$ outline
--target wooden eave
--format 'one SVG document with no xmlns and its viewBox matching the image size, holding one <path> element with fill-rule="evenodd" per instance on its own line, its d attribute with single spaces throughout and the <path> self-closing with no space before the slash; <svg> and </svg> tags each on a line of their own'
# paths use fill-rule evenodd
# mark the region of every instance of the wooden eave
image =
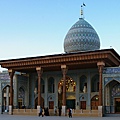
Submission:
<svg viewBox="0 0 120 120">
<path fill-rule="evenodd" d="M 17 59 L 5 60 L 0 61 L 1 66 L 4 68 L 11 69 L 15 69 L 13 70 L 24 72 L 35 71 L 35 68 L 39 66 L 44 67 L 42 68 L 46 71 L 55 70 L 60 70 L 62 64 L 66 64 L 67 65 L 69 69 L 75 69 L 92 68 L 97 68 L 97 62 L 102 61 L 104 61 L 107 68 L 108 67 L 112 67 L 119 66 L 120 64 L 120 58 L 118 54 L 112 49 L 108 49 L 106 50 L 100 50 L 85 52 L 70 53 L 64 54 L 51 55 L 45 56 L 33 57 Z"/>
</svg>

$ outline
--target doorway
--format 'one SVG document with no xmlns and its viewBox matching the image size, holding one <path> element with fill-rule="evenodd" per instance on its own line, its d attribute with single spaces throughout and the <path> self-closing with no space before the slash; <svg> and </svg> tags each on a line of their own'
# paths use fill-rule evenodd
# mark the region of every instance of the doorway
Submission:
<svg viewBox="0 0 120 120">
<path fill-rule="evenodd" d="M 54 109 L 54 101 L 49 101 L 49 109 Z"/>
<path fill-rule="evenodd" d="M 115 112 L 119 113 L 118 112 L 120 113 L 120 98 L 115 98 Z"/>
<path fill-rule="evenodd" d="M 86 101 L 80 101 L 81 105 L 80 109 L 81 108 L 82 109 L 86 109 Z"/>
<path fill-rule="evenodd" d="M 70 108 L 75 109 L 75 99 L 69 99 L 71 100 L 66 100 L 66 103 L 67 109 Z"/>
<path fill-rule="evenodd" d="M 22 109 L 23 100 L 19 98 L 18 101 L 18 108 L 21 109 Z"/>
<path fill-rule="evenodd" d="M 35 106 L 35 109 L 37 109 L 38 101 L 38 97 L 37 97 L 34 102 Z M 41 96 L 41 105 L 40 105 L 43 109 L 44 107 L 44 100 Z"/>
<path fill-rule="evenodd" d="M 98 109 L 99 101 L 99 97 L 100 96 L 96 95 L 91 99 L 91 109 L 93 110 L 97 110 Z"/>
</svg>

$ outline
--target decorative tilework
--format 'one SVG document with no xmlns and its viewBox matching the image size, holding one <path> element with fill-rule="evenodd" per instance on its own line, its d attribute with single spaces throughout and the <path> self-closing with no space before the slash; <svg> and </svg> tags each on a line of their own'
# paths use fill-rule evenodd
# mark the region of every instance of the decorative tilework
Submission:
<svg viewBox="0 0 120 120">
<path fill-rule="evenodd" d="M 114 105 L 114 98 L 116 97 L 120 97 L 120 84 L 116 84 L 112 89 L 111 91 L 111 95 L 112 101 L 111 99 L 111 104 Z"/>
<path fill-rule="evenodd" d="M 0 80 L 5 80 L 6 81 L 10 80 L 10 78 L 9 73 L 0 73 Z"/>
<path fill-rule="evenodd" d="M 120 67 L 115 67 L 117 68 L 104 68 L 103 73 L 104 74 L 115 74 L 120 73 Z"/>
<path fill-rule="evenodd" d="M 71 52 L 82 51 L 95 50 L 100 49 L 100 41 L 98 36 L 96 32 L 92 26 L 82 18 L 80 18 L 79 21 L 78 21 L 71 27 L 66 36 L 64 40 L 64 51 L 67 53 Z"/>
</svg>

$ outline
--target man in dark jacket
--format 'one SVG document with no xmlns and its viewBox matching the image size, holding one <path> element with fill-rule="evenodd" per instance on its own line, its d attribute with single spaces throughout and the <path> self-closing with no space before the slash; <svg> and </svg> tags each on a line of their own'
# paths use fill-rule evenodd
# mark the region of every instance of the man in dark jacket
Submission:
<svg viewBox="0 0 120 120">
<path fill-rule="evenodd" d="M 42 114 L 42 111 L 43 113 L 42 107 L 40 107 L 39 118 Z"/>
</svg>

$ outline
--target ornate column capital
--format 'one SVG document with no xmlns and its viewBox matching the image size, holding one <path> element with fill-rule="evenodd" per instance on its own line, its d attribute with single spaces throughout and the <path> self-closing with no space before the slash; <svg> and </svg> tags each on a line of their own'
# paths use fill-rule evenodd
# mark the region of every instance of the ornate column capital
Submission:
<svg viewBox="0 0 120 120">
<path fill-rule="evenodd" d="M 101 62 L 97 62 L 97 65 L 98 67 L 103 66 L 104 68 L 105 64 L 103 61 L 99 61 Z"/>
<path fill-rule="evenodd" d="M 40 67 L 36 67 L 37 72 L 38 70 L 42 70 L 42 69 L 41 65 Z"/>
<path fill-rule="evenodd" d="M 9 69 L 8 71 L 11 79 L 12 78 L 13 78 L 15 71 L 13 69 Z"/>
<path fill-rule="evenodd" d="M 42 67 L 36 67 L 36 69 L 38 76 L 41 76 L 43 72 L 43 71 Z"/>
<path fill-rule="evenodd" d="M 61 65 L 61 69 L 67 68 L 67 66 L 65 65 Z"/>
<path fill-rule="evenodd" d="M 69 68 L 65 65 L 61 65 L 61 67 L 63 74 L 66 74 L 68 69 Z"/>
<path fill-rule="evenodd" d="M 97 65 L 100 73 L 102 73 L 103 67 L 104 69 L 105 64 L 102 60 L 101 62 L 98 62 Z"/>
</svg>

